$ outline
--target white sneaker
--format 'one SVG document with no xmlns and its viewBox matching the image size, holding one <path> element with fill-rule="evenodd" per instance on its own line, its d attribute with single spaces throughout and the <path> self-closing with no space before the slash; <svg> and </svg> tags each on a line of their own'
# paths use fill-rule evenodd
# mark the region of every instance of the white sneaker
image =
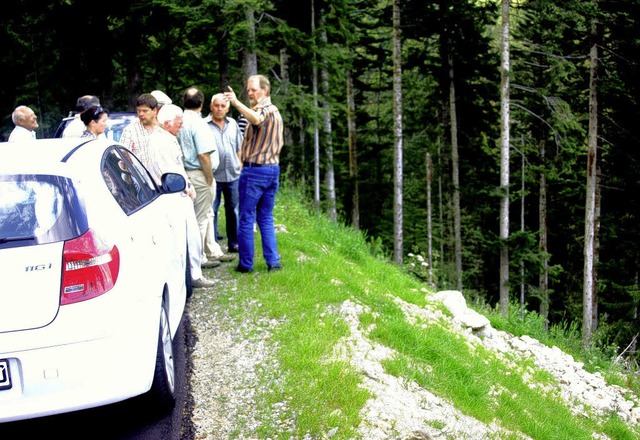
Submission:
<svg viewBox="0 0 640 440">
<path fill-rule="evenodd" d="M 195 288 L 205 288 L 214 287 L 216 283 L 212 280 L 202 277 L 200 278 L 192 281 L 192 287 Z"/>
</svg>

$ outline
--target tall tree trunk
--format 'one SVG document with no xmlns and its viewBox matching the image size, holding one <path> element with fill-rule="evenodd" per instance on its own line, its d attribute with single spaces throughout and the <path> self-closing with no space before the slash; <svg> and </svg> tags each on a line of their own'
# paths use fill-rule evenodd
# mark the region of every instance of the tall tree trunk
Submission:
<svg viewBox="0 0 640 440">
<path fill-rule="evenodd" d="M 221 25 L 216 31 L 216 35 L 218 43 L 216 47 L 217 59 L 219 68 L 220 90 L 222 91 L 226 91 L 226 87 L 230 85 L 229 68 L 228 40 L 226 32 Z"/>
<path fill-rule="evenodd" d="M 394 261 L 399 264 L 403 262 L 403 169 L 402 104 L 402 81 L 401 48 L 400 9 L 399 4 L 401 0 L 393 0 L 393 91 L 394 113 Z"/>
<path fill-rule="evenodd" d="M 287 101 L 289 96 L 290 77 L 289 74 L 289 56 L 286 48 L 282 48 L 280 51 L 280 76 L 281 78 L 280 101 Z M 292 123 L 288 124 L 284 124 L 284 141 L 285 145 L 293 145 L 294 143 L 293 137 L 295 124 Z M 285 148 L 286 152 L 287 162 L 291 171 L 296 170 L 296 165 L 295 156 L 298 149 L 294 148 Z"/>
<path fill-rule="evenodd" d="M 429 286 L 434 287 L 433 282 L 433 255 L 432 244 L 433 240 L 432 221 L 432 191 L 433 169 L 433 165 L 430 153 L 427 151 L 425 161 L 426 173 L 427 215 L 427 252 L 428 274 L 428 282 Z"/>
<path fill-rule="evenodd" d="M 509 300 L 509 251 L 508 247 L 509 229 L 509 176 L 510 142 L 509 125 L 510 121 L 509 100 L 510 75 L 509 36 L 509 16 L 510 0 L 502 0 L 502 27 L 501 50 L 501 138 L 500 183 L 502 194 L 500 206 L 500 225 L 499 229 L 500 245 L 499 303 L 502 314 L 506 316 L 508 312 Z"/>
<path fill-rule="evenodd" d="M 281 81 L 280 100 L 287 100 L 289 95 L 290 78 L 289 73 L 289 58 L 287 48 L 281 48 L 280 53 L 280 75 Z M 284 124 L 284 141 L 286 145 L 293 145 L 293 134 L 291 128 L 289 124 Z"/>
<path fill-rule="evenodd" d="M 257 65 L 256 44 L 255 17 L 255 9 L 248 3 L 245 10 L 245 15 L 247 26 L 247 40 L 245 43 L 243 50 L 243 72 L 245 81 L 251 76 L 257 74 L 258 69 Z"/>
<path fill-rule="evenodd" d="M 595 330 L 598 328 L 598 302 L 599 295 L 598 278 L 599 249 L 600 251 L 600 231 L 601 209 L 601 195 L 602 197 L 600 182 L 600 166 L 596 166 L 596 189 L 594 211 L 594 237 L 593 266 L 593 285 L 592 289 L 593 293 L 592 298 L 592 329 Z"/>
<path fill-rule="evenodd" d="M 299 114 L 298 119 L 298 141 L 300 156 L 300 160 L 298 169 L 300 170 L 300 180 L 302 188 L 306 188 L 306 181 L 307 171 L 306 167 L 307 163 L 306 156 L 306 135 L 307 123 L 306 119 L 303 114 Z M 297 84 L 299 85 L 303 83 L 301 73 L 299 70 L 298 75 Z"/>
<path fill-rule="evenodd" d="M 314 116 L 313 120 L 314 126 L 314 202 L 316 210 L 320 210 L 320 153 L 319 130 L 317 118 Z M 313 64 L 312 71 L 313 78 L 312 79 L 313 101 L 314 115 L 318 114 L 318 79 L 317 56 L 316 52 L 314 50 L 312 64 Z M 315 1 L 311 0 L 311 30 L 314 40 L 316 36 L 315 13 Z"/>
<path fill-rule="evenodd" d="M 325 167 L 325 188 L 327 212 L 328 218 L 333 222 L 337 221 L 334 164 L 332 138 L 332 126 L 330 104 L 329 75 L 327 59 L 323 56 L 322 61 L 322 65 L 320 73 L 323 102 L 322 109 L 323 131 L 323 142 L 326 160 Z M 328 39 L 325 24 L 324 9 L 320 10 L 320 37 L 323 50 L 326 50 L 328 46 Z"/>
<path fill-rule="evenodd" d="M 638 310 L 638 300 L 635 296 L 633 299 L 633 307 L 632 318 L 634 322 L 638 322 L 637 321 L 639 315 Z M 635 338 L 634 337 L 629 347 L 629 356 L 634 358 L 636 353 L 637 347 L 637 333 Z M 634 286 L 634 290 L 638 292 L 639 282 L 638 283 L 639 276 L 637 270 L 635 274 Z"/>
<path fill-rule="evenodd" d="M 523 150 L 521 153 L 521 195 L 520 218 L 520 232 L 524 234 L 525 230 L 525 170 L 526 158 Z M 520 298 L 521 318 L 524 322 L 525 298 L 525 263 L 523 258 L 521 258 L 520 265 Z"/>
<path fill-rule="evenodd" d="M 462 279 L 462 250 L 461 227 L 460 187 L 459 178 L 459 161 L 457 131 L 457 116 L 454 77 L 453 57 L 450 53 L 448 57 L 449 77 L 449 98 L 450 114 L 451 146 L 452 177 L 453 209 L 454 250 L 455 266 L 455 281 L 457 290 L 462 291 L 463 286 Z"/>
<path fill-rule="evenodd" d="M 300 179 L 302 188 L 306 188 L 306 179 L 305 164 L 307 163 L 305 150 L 306 138 L 306 122 L 302 114 L 298 118 L 298 144 L 300 147 L 300 166 L 301 174 Z"/>
<path fill-rule="evenodd" d="M 439 263 L 441 268 L 445 267 L 444 251 L 445 247 L 445 232 L 444 214 L 445 204 L 443 198 L 443 171 L 444 167 L 442 161 L 442 146 L 441 137 L 438 135 L 437 144 L 437 158 L 438 168 L 440 171 L 438 174 L 438 218 L 440 226 L 439 231 L 439 257 L 440 255 Z"/>
<path fill-rule="evenodd" d="M 589 120 L 586 191 L 585 214 L 584 264 L 583 301 L 583 316 L 582 341 L 584 346 L 588 348 L 591 343 L 593 328 L 594 271 L 594 258 L 596 197 L 597 175 L 597 147 L 598 125 L 597 76 L 598 53 L 597 36 L 597 25 L 594 19 L 591 29 L 590 66 L 589 97 Z"/>
<path fill-rule="evenodd" d="M 352 199 L 352 207 L 351 212 L 352 222 L 352 226 L 355 230 L 359 230 L 360 217 L 359 202 L 358 168 L 357 157 L 356 128 L 355 100 L 353 84 L 352 71 L 348 69 L 347 74 L 346 88 L 347 90 L 347 122 L 348 136 L 349 166 L 350 184 Z"/>
<path fill-rule="evenodd" d="M 543 139 L 540 143 L 540 156 L 542 167 L 542 172 L 540 173 L 539 190 L 539 250 L 542 260 L 542 265 L 539 277 L 540 313 L 545 323 L 545 330 L 549 328 L 549 308 L 550 302 L 548 285 L 549 273 L 548 250 L 548 236 L 547 213 L 547 190 L 548 192 L 546 177 L 546 143 Z"/>
</svg>

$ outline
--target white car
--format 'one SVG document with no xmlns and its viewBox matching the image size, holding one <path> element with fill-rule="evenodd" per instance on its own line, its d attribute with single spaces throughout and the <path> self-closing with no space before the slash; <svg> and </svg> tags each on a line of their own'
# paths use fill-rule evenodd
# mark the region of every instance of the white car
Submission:
<svg viewBox="0 0 640 440">
<path fill-rule="evenodd" d="M 23 144 L 0 143 L 0 269 L 0 423 L 61 413 L 109 404 L 144 394 L 162 410 L 169 410 L 175 402 L 174 338 L 181 324 L 187 298 L 191 294 L 185 217 L 178 205 L 186 182 L 179 174 L 165 174 L 162 189 L 156 185 L 145 168 L 129 150 L 109 139 L 43 139 Z"/>
</svg>

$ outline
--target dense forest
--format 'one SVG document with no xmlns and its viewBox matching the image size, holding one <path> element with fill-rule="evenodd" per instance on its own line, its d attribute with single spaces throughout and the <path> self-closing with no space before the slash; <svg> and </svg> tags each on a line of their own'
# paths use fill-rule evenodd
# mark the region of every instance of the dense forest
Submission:
<svg viewBox="0 0 640 440">
<path fill-rule="evenodd" d="M 38 138 L 49 137 L 80 95 L 96 94 L 108 110 L 133 110 L 137 95 L 161 88 L 179 105 L 182 90 L 195 84 L 209 97 L 229 85 L 240 91 L 248 74 L 263 73 L 271 79 L 273 100 L 281 109 L 287 128 L 282 158 L 283 180 L 303 186 L 311 203 L 332 218 L 364 231 L 375 250 L 390 255 L 400 245 L 399 263 L 409 266 L 421 258 L 428 263 L 416 265 L 415 273 L 439 289 L 461 288 L 469 298 L 497 305 L 500 293 L 501 247 L 508 246 L 509 303 L 539 313 L 551 324 L 582 325 L 585 283 L 585 212 L 589 165 L 596 168 L 592 282 L 594 343 L 634 354 L 638 331 L 640 235 L 639 219 L 639 117 L 640 3 L 636 0 L 514 0 L 509 3 L 509 185 L 501 185 L 501 54 L 504 19 L 499 1 L 463 0 L 147 0 L 115 0 L 99 4 L 82 0 L 14 1 L 7 3 L 0 18 L 0 56 L 4 70 L 0 101 L 3 116 L 0 138 L 6 139 L 12 127 L 11 112 L 19 104 L 29 105 L 39 117 Z M 499 235 L 501 197 L 509 197 L 509 237 Z M 590 133 L 596 132 L 597 163 L 589 153 Z"/>
</svg>

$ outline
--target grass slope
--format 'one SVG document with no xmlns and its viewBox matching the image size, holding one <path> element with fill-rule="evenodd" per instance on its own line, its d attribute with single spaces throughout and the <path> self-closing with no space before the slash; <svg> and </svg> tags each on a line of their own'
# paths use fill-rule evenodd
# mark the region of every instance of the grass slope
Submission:
<svg viewBox="0 0 640 440">
<path fill-rule="evenodd" d="M 486 350 L 471 347 L 444 322 L 432 323 L 410 322 L 393 298 L 421 307 L 427 305 L 424 284 L 384 258 L 372 256 L 370 245 L 364 236 L 343 225 L 329 222 L 325 216 L 311 212 L 304 204 L 302 195 L 291 189 L 281 188 L 274 214 L 284 270 L 267 274 L 257 233 L 255 273 L 238 275 L 238 291 L 233 299 L 247 304 L 238 320 L 273 319 L 280 323 L 273 331 L 270 342 L 278 359 L 279 371 L 264 372 L 263 380 L 277 383 L 260 399 L 265 422 L 260 429 L 259 438 L 314 438 L 357 439 L 362 409 L 371 395 L 361 384 L 362 376 L 351 364 L 333 355 L 340 341 L 349 335 L 349 327 L 336 311 L 344 301 L 350 300 L 365 307 L 366 312 L 360 315 L 360 327 L 368 329 L 370 339 L 393 350 L 397 355 L 383 364 L 387 373 L 412 381 L 455 406 L 461 412 L 486 424 L 497 424 L 518 438 L 579 440 L 592 439 L 595 432 L 613 439 L 640 438 L 640 433 L 627 426 L 615 416 L 604 419 L 575 417 L 555 394 L 545 390 L 553 389 L 553 377 L 538 370 L 535 377 L 546 387 L 531 389 L 517 372 L 534 366 L 522 360 L 514 360 L 508 365 Z M 285 435 L 270 420 L 270 408 L 284 401 L 296 422 L 295 432 Z"/>
</svg>

